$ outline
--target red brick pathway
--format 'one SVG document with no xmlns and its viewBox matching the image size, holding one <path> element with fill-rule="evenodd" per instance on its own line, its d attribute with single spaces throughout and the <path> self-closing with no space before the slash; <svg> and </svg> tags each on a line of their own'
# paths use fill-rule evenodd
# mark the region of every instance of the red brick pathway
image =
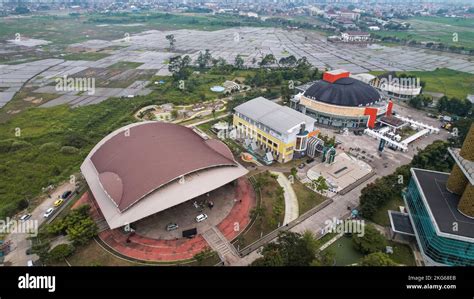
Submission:
<svg viewBox="0 0 474 299">
<path fill-rule="evenodd" d="M 237 237 L 245 228 L 250 222 L 250 210 L 255 206 L 256 202 L 255 193 L 251 184 L 247 178 L 243 177 L 238 179 L 235 197 L 237 200 L 229 214 L 222 222 L 217 225 L 217 227 L 227 239 L 227 240 L 231 241 Z"/>
<path fill-rule="evenodd" d="M 208 247 L 207 243 L 201 235 L 199 235 L 192 239 L 186 239 L 182 238 L 175 240 L 160 240 L 144 237 L 136 234 L 129 237 L 129 241 L 127 244 L 127 234 L 123 233 L 119 228 L 115 230 L 107 230 L 100 233 L 99 236 L 101 240 L 116 251 L 126 256 L 136 259 L 146 261 L 175 261 L 191 259 L 198 253 Z"/>
<path fill-rule="evenodd" d="M 191 259 L 197 254 L 209 246 L 203 237 L 199 235 L 191 239 L 182 238 L 174 240 L 164 240 L 154 239 L 135 234 L 129 237 L 122 229 L 108 230 L 99 233 L 99 238 L 111 248 L 121 254 L 138 260 L 147 261 L 175 261 Z M 233 240 L 250 222 L 249 212 L 251 208 L 255 206 L 255 194 L 252 186 L 246 178 L 240 178 L 237 183 L 235 198 L 237 199 L 229 214 L 217 227 L 229 241 Z M 75 207 L 88 202 L 91 206 L 91 215 L 96 221 L 104 218 L 95 202 L 87 191 L 74 206 Z M 237 222 L 239 230 L 234 229 Z"/>
</svg>

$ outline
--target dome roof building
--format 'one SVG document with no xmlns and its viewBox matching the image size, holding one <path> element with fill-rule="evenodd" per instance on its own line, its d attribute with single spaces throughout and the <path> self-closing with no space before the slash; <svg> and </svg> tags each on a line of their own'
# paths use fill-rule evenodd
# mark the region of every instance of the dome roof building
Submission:
<svg viewBox="0 0 474 299">
<path fill-rule="evenodd" d="M 366 83 L 351 77 L 349 72 L 342 70 L 334 70 L 323 73 L 323 79 L 315 82 L 303 92 L 297 95 L 291 100 L 294 104 L 294 108 L 316 119 L 316 122 L 323 125 L 334 127 L 358 128 L 373 127 L 377 119 L 385 115 L 391 115 L 392 111 L 392 103 L 383 100 L 378 91 L 370 85 Z"/>
</svg>

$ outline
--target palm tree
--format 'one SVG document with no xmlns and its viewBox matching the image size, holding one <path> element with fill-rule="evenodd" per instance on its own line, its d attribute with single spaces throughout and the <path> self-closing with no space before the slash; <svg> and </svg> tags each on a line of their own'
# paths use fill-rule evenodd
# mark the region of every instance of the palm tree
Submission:
<svg viewBox="0 0 474 299">
<path fill-rule="evenodd" d="M 319 176 L 317 179 L 312 181 L 314 187 L 319 193 L 324 194 L 329 188 L 329 187 L 326 180 L 323 176 Z"/>
<path fill-rule="evenodd" d="M 176 41 L 176 40 L 173 34 L 169 34 L 171 35 L 166 35 L 166 37 L 165 37 L 169 42 L 170 46 L 169 48 L 170 50 L 174 49 L 174 45 Z"/>
</svg>

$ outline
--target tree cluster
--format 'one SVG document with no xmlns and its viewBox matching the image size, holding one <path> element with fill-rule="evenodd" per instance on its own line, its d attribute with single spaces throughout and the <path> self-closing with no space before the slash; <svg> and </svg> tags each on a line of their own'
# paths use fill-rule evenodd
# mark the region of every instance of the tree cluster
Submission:
<svg viewBox="0 0 474 299">
<path fill-rule="evenodd" d="M 72 241 L 74 245 L 81 245 L 85 244 L 97 234 L 97 227 L 93 219 L 89 216 L 89 212 L 90 206 L 86 205 L 85 205 L 73 210 L 63 219 L 61 219 L 47 227 L 48 233 L 55 235 L 61 234 L 62 235 L 66 234 L 71 242 Z"/>
<path fill-rule="evenodd" d="M 454 114 L 460 116 L 465 116 L 471 114 L 473 105 L 469 100 L 465 99 L 460 99 L 455 97 L 451 98 L 446 97 L 448 96 L 444 96 L 439 99 L 437 106 L 438 111 L 441 112 L 446 112 Z"/>
<path fill-rule="evenodd" d="M 332 265 L 334 261 L 334 256 L 332 252 L 322 253 L 319 249 L 319 243 L 313 234 L 308 231 L 302 234 L 287 231 L 285 232 L 281 232 L 276 242 L 272 242 L 265 245 L 261 253 L 262 257 L 254 261 L 251 265 L 254 266 L 309 266 Z"/>
</svg>

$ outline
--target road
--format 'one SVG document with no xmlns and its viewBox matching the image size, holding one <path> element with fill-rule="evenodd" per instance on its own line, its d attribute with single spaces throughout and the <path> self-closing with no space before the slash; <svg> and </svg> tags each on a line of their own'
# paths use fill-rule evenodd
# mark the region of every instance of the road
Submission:
<svg viewBox="0 0 474 299">
<path fill-rule="evenodd" d="M 11 252 L 5 256 L 4 264 L 10 266 L 26 266 L 29 259 L 34 261 L 38 259 L 38 255 L 26 255 L 26 250 L 32 247 L 31 241 L 27 239 L 29 235 L 25 233 L 12 233 L 7 236 L 6 241 L 11 241 L 12 243 Z M 47 220 L 43 216 L 47 209 L 53 206 L 54 201 L 66 191 L 69 190 L 74 190 L 74 184 L 67 182 L 56 188 L 51 194 L 50 198 L 46 197 L 44 201 L 31 212 L 29 213 L 33 216 L 27 221 L 37 221 L 37 227 L 38 227 Z"/>
</svg>

